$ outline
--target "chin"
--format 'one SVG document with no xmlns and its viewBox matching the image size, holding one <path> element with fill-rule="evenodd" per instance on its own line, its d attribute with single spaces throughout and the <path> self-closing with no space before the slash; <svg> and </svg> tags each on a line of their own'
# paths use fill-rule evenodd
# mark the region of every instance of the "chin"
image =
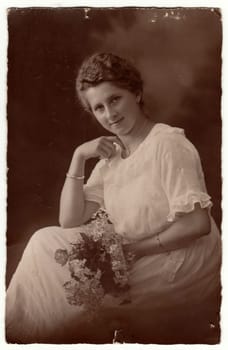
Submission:
<svg viewBox="0 0 228 350">
<path fill-rule="evenodd" d="M 118 133 L 119 135 L 124 136 L 130 135 L 133 129 L 133 126 L 132 128 L 120 130 Z"/>
<path fill-rule="evenodd" d="M 111 132 L 118 136 L 124 136 L 128 134 L 129 133 L 127 133 L 124 131 L 120 131 L 122 130 L 118 131 L 113 131 Z"/>
</svg>

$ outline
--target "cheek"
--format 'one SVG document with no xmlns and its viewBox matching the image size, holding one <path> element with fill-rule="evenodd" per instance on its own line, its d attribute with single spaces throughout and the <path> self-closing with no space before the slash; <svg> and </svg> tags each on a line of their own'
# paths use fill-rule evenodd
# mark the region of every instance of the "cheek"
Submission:
<svg viewBox="0 0 228 350">
<path fill-rule="evenodd" d="M 122 106 L 122 108 L 124 111 L 132 113 L 134 111 L 135 111 L 136 106 L 135 103 L 135 99 L 134 101 L 132 100 L 127 100 Z"/>
<path fill-rule="evenodd" d="M 98 123 L 104 126 L 106 126 L 108 124 L 107 121 L 103 116 L 94 114 L 94 117 Z"/>
<path fill-rule="evenodd" d="M 123 109 L 122 108 L 122 113 L 129 119 L 127 120 L 132 120 L 132 122 L 134 121 L 136 113 L 136 111 L 133 104 L 132 103 L 128 103 L 130 104 L 125 105 Z"/>
</svg>

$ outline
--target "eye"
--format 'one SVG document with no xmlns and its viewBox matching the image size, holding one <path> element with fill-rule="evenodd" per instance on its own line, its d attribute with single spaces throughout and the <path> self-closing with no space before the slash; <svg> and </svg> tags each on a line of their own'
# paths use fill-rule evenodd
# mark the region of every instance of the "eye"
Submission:
<svg viewBox="0 0 228 350">
<path fill-rule="evenodd" d="M 101 104 L 99 104 L 95 106 L 94 111 L 97 112 L 102 112 L 104 110 L 104 106 Z"/>
<path fill-rule="evenodd" d="M 112 103 L 110 104 L 115 104 L 119 101 L 121 97 L 119 96 L 113 96 L 110 102 Z"/>
</svg>

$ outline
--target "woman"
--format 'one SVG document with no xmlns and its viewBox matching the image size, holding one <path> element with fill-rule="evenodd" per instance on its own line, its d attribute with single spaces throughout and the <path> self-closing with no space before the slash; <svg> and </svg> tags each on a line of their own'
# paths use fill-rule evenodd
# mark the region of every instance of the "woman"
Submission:
<svg viewBox="0 0 228 350">
<path fill-rule="evenodd" d="M 143 83 L 139 73 L 129 62 L 112 54 L 101 53 L 93 55 L 83 62 L 78 74 L 76 88 L 81 103 L 112 136 L 104 136 L 80 145 L 74 152 L 61 195 L 59 220 L 61 227 L 50 227 L 37 231 L 31 239 L 10 284 L 7 294 L 7 332 L 9 341 L 51 341 L 51 335 L 61 334 L 61 329 L 70 329 L 70 325 L 74 324 L 75 339 L 80 339 L 83 310 L 79 307 L 73 307 L 67 303 L 62 286 L 66 272 L 54 262 L 53 255 L 56 249 L 67 247 L 72 238 L 100 207 L 104 207 L 108 213 L 117 233 L 125 239 L 124 251 L 133 253 L 135 257 L 130 276 L 132 304 L 111 310 L 111 316 L 124 317 L 134 335 L 135 342 L 183 342 L 183 338 L 175 339 L 175 326 L 166 328 L 166 323 L 172 319 L 172 325 L 183 326 L 183 321 L 195 321 L 196 309 L 205 312 L 206 328 L 208 328 L 212 316 L 208 310 L 208 304 L 218 296 L 220 279 L 220 235 L 210 212 L 212 203 L 206 189 L 199 156 L 195 148 L 185 135 L 183 130 L 160 123 L 156 124 L 145 114 L 143 106 Z M 91 158 L 100 158 L 86 184 L 84 184 L 84 170 L 86 161 Z M 104 331 L 103 327 L 102 334 L 105 342 Z"/>
</svg>

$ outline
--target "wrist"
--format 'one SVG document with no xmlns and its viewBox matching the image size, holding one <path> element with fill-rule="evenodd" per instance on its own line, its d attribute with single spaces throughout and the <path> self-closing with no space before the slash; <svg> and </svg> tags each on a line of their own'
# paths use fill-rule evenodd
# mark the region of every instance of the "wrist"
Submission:
<svg viewBox="0 0 228 350">
<path fill-rule="evenodd" d="M 85 163 L 85 159 L 84 159 L 83 155 L 76 150 L 72 158 L 70 166 L 68 170 L 67 174 L 78 177 L 80 177 L 84 176 Z"/>
<path fill-rule="evenodd" d="M 155 234 L 155 235 L 149 238 L 142 239 L 142 240 L 137 243 L 137 249 L 136 254 L 139 258 L 143 256 L 157 254 L 164 253 L 166 250 L 162 241 L 159 234 Z"/>
<path fill-rule="evenodd" d="M 155 244 L 157 244 L 157 247 L 158 251 L 162 253 L 166 251 L 166 250 L 161 240 L 161 238 L 158 232 L 155 236 L 155 242 L 156 240 Z"/>
<path fill-rule="evenodd" d="M 73 161 L 80 162 L 80 163 L 84 163 L 87 159 L 86 155 L 85 155 L 81 149 L 80 145 L 77 149 L 76 147 L 76 149 L 73 156 Z"/>
</svg>

